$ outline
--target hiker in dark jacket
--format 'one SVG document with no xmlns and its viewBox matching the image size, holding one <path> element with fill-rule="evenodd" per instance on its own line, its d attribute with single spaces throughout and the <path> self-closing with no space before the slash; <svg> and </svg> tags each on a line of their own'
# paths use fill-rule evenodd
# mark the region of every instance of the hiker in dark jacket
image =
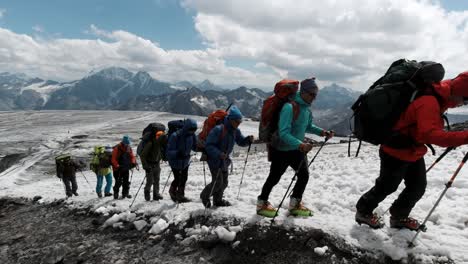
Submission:
<svg viewBox="0 0 468 264">
<path fill-rule="evenodd" d="M 434 91 L 437 96 L 425 95 L 416 98 L 403 113 L 393 129 L 413 139 L 415 144 L 410 147 L 397 149 L 386 145 L 381 145 L 379 152 L 381 161 L 380 166 L 380 173 L 373 187 L 360 198 L 356 206 L 357 210 L 355 219 L 359 224 L 364 223 L 373 228 L 380 228 L 384 225 L 380 218 L 373 211 L 387 196 L 396 191 L 403 179 L 406 186 L 390 207 L 390 226 L 394 228 L 405 228 L 417 231 L 420 227 L 420 221 L 408 216 L 415 205 L 425 193 L 426 183 L 426 170 L 424 156 L 428 150 L 425 144 L 435 144 L 442 147 L 453 147 L 468 144 L 468 131 L 445 131 L 442 115 L 447 109 L 463 105 L 468 100 L 468 72 L 464 72 L 454 79 L 441 81 L 428 86 L 428 91 Z"/>
<path fill-rule="evenodd" d="M 167 148 L 167 156 L 169 163 L 174 175 L 174 179 L 171 184 L 169 191 L 170 197 L 175 202 L 183 203 L 191 201 L 185 195 L 185 187 L 188 176 L 188 171 L 190 163 L 190 154 L 192 150 L 196 152 L 197 140 L 195 133 L 197 129 L 197 124 L 195 120 L 191 119 L 186 119 L 182 128 L 171 134 L 168 141 Z"/>
<path fill-rule="evenodd" d="M 167 143 L 167 138 L 166 134 L 162 131 L 157 131 L 153 138 L 145 144 L 140 156 L 141 163 L 146 173 L 146 184 L 144 190 L 144 196 L 146 201 L 150 201 L 150 195 L 151 187 L 153 187 L 153 200 L 158 200 L 163 199 L 162 195 L 159 193 L 160 171 L 160 161 L 163 155 L 162 151 Z"/>
<path fill-rule="evenodd" d="M 297 181 L 295 185 L 290 199 L 289 210 L 291 215 L 309 216 L 312 214 L 310 209 L 304 206 L 302 202 L 302 196 L 308 182 L 309 176 L 307 154 L 312 148 L 312 144 L 304 142 L 306 132 L 330 138 L 335 134 L 331 131 L 327 131 L 314 125 L 312 114 L 310 110 L 311 103 L 314 101 L 318 93 L 318 87 L 314 78 L 302 80 L 300 87 L 300 91 L 295 97 L 294 101 L 298 108 L 298 114 L 296 120 L 293 119 L 293 104 L 287 103 L 282 107 L 278 123 L 278 132 L 279 138 L 276 143 L 271 146 L 270 153 L 271 161 L 270 172 L 257 201 L 257 214 L 269 217 L 275 217 L 277 210 L 268 201 L 269 195 L 273 188 L 279 181 L 286 170 L 290 166 L 295 170 L 299 170 L 297 174 Z"/>
<path fill-rule="evenodd" d="M 65 188 L 65 192 L 67 197 L 72 197 L 72 195 L 78 196 L 78 195 L 77 191 L 78 187 L 76 179 L 76 171 L 79 170 L 83 169 L 86 165 L 81 161 L 71 158 L 62 164 L 64 165 L 59 167 L 58 166 L 57 171 L 58 177 L 61 178 L 64 184 Z"/>
<path fill-rule="evenodd" d="M 224 191 L 228 185 L 228 169 L 231 163 L 230 155 L 233 149 L 235 143 L 240 146 L 245 147 L 253 142 L 253 136 L 244 137 L 238 127 L 242 121 L 242 115 L 240 111 L 236 106 L 232 106 L 222 124 L 215 127 L 210 131 L 206 140 L 206 145 L 205 149 L 208 157 L 208 164 L 212 177 L 212 182 L 205 187 L 200 195 L 203 205 L 207 208 L 211 207 L 210 197 L 213 196 L 213 206 L 230 206 L 230 202 L 223 199 Z"/>
<path fill-rule="evenodd" d="M 137 166 L 137 162 L 130 145 L 131 142 L 129 136 L 125 135 L 122 140 L 118 145 L 114 147 L 112 154 L 112 161 L 113 173 L 115 178 L 114 193 L 114 199 L 118 199 L 119 195 L 119 190 L 122 185 L 122 198 L 131 198 L 131 195 L 129 193 L 130 186 L 129 177 L 129 171 Z"/>
</svg>

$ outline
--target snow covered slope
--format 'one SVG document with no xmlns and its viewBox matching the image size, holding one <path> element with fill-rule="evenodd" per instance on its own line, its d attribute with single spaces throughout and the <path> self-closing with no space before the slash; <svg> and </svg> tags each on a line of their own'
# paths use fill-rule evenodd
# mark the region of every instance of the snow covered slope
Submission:
<svg viewBox="0 0 468 264">
<path fill-rule="evenodd" d="M 359 157 L 347 157 L 347 144 L 331 144 L 325 146 L 310 168 L 311 175 L 303 200 L 316 213 L 311 219 L 287 217 L 286 202 L 281 209 L 276 223 L 285 227 L 296 226 L 318 228 L 345 239 L 349 244 L 379 254 L 383 252 L 396 260 L 406 260 L 411 254 L 422 263 L 433 263 L 450 257 L 458 263 L 468 263 L 468 209 L 466 202 L 468 191 L 468 168 L 463 168 L 428 223 L 428 231 L 419 236 L 415 248 L 407 249 L 407 242 L 416 233 L 405 230 L 398 230 L 387 227 L 380 230 L 373 230 L 365 226 L 359 226 L 354 222 L 355 204 L 359 197 L 372 186 L 379 171 L 378 149 L 374 146 L 363 145 Z M 80 157 L 88 157 L 93 145 L 100 144 L 115 145 L 125 133 L 131 136 L 135 150 L 141 131 L 147 123 L 158 121 L 166 123 L 170 120 L 184 117 L 167 113 L 145 112 L 91 111 L 32 111 L 28 112 L 0 112 L 0 148 L 3 156 L 21 153 L 27 155 L 0 174 L 0 196 L 19 196 L 32 197 L 40 194 L 47 202 L 64 196 L 63 185 L 54 175 L 53 156 L 65 151 Z M 246 153 L 246 148 L 236 148 L 233 154 L 234 170 L 224 197 L 233 203 L 232 207 L 206 211 L 213 217 L 229 217 L 242 219 L 243 224 L 270 225 L 270 220 L 255 215 L 255 202 L 269 171 L 269 165 L 262 147 L 254 145 L 250 153 L 239 200 L 236 199 Z M 198 197 L 204 185 L 203 163 L 199 162 L 197 154 L 190 167 L 186 193 L 194 202 L 176 206 L 169 199 L 166 187 L 163 200 L 159 202 L 145 202 L 140 192 L 131 210 L 162 215 L 168 224 L 186 222 L 192 214 L 204 214 L 204 209 Z M 467 148 L 461 147 L 448 154 L 428 175 L 428 185 L 426 193 L 411 215 L 422 220 L 431 208 L 460 162 Z M 77 175 L 80 196 L 71 198 L 72 201 L 94 206 L 98 212 L 111 214 L 123 212 L 112 220 L 129 216 L 128 209 L 132 199 L 114 201 L 110 198 L 97 199 L 94 189 L 96 178 L 90 170 L 83 173 L 92 185 L 88 185 L 81 173 Z M 278 205 L 293 175 L 293 169 L 289 169 L 269 197 L 274 205 Z M 134 171 L 131 186 L 131 194 L 135 195 L 144 177 L 143 171 Z M 245 135 L 256 134 L 258 123 L 247 121 L 239 126 Z M 386 199 L 378 208 L 379 213 L 385 212 L 401 189 Z M 161 176 L 161 192 L 170 173 L 168 165 L 163 162 Z M 219 229 L 218 233 L 227 238 L 232 239 L 233 234 Z M 157 220 L 153 229 L 161 229 L 167 224 Z M 427 167 L 437 158 L 428 154 L 426 160 Z M 309 155 L 310 159 L 318 148 L 314 148 Z M 193 117 L 201 124 L 203 117 Z M 388 214 L 383 217 L 388 226 Z M 443 151 L 437 147 L 438 155 Z"/>
</svg>

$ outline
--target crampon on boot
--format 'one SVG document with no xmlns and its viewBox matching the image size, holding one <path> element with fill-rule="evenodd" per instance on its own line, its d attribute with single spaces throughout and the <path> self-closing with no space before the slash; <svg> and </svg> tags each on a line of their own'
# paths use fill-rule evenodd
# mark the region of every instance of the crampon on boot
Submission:
<svg viewBox="0 0 468 264">
<path fill-rule="evenodd" d="M 421 230 L 421 231 L 425 232 L 427 229 L 425 225 L 421 225 L 418 220 L 415 219 L 410 217 L 403 218 L 391 217 L 390 220 L 390 227 L 395 228 L 401 229 L 403 228 L 415 231 Z"/>
<path fill-rule="evenodd" d="M 258 198 L 256 207 L 257 215 L 258 215 L 271 218 L 275 217 L 275 216 L 277 213 L 277 209 L 272 206 L 270 202 L 259 199 Z"/>
<path fill-rule="evenodd" d="M 384 224 L 379 217 L 375 213 L 367 214 L 356 212 L 355 219 L 355 220 L 359 225 L 364 224 L 365 224 L 374 229 L 378 229 L 383 227 L 385 225 Z"/>
<path fill-rule="evenodd" d="M 289 207 L 289 211 L 290 215 L 297 216 L 308 217 L 313 215 L 312 211 L 308 208 L 304 206 L 302 200 L 300 200 L 296 198 L 291 198 L 290 201 Z"/>
</svg>

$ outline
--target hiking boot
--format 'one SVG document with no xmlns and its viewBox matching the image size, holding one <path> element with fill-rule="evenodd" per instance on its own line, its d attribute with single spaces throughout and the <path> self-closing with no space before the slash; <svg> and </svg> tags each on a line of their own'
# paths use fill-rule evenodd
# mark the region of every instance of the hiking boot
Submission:
<svg viewBox="0 0 468 264">
<path fill-rule="evenodd" d="M 150 201 L 150 192 L 148 191 L 144 191 L 144 198 L 146 201 Z"/>
<path fill-rule="evenodd" d="M 179 196 L 181 197 L 177 197 L 177 202 L 180 203 L 187 203 L 192 201 L 192 200 L 184 196 Z"/>
<path fill-rule="evenodd" d="M 420 228 L 424 233 L 426 230 L 425 226 L 421 225 L 418 220 L 415 219 L 410 217 L 403 218 L 391 217 L 390 220 L 390 227 L 393 228 L 403 229 L 402 228 L 408 229 L 414 231 L 418 231 Z"/>
<path fill-rule="evenodd" d="M 119 197 L 118 193 L 116 192 L 114 192 L 113 197 L 114 195 L 114 199 L 118 199 Z"/>
<path fill-rule="evenodd" d="M 296 216 L 302 216 L 306 217 L 311 216 L 313 215 L 311 210 L 304 206 L 302 200 L 296 198 L 292 198 L 291 196 L 289 207 L 289 211 L 291 215 Z"/>
<path fill-rule="evenodd" d="M 107 197 L 114 195 L 111 193 L 105 193 L 104 196 Z"/>
<path fill-rule="evenodd" d="M 355 215 L 355 220 L 359 225 L 364 224 L 365 224 L 374 229 L 379 229 L 383 227 L 385 225 L 384 224 L 379 217 L 374 213 L 368 214 L 360 213 L 358 210 Z"/>
<path fill-rule="evenodd" d="M 229 201 L 222 199 L 223 200 L 214 202 L 214 206 L 219 207 L 224 207 L 231 206 L 231 203 Z"/>
<path fill-rule="evenodd" d="M 79 196 L 77 192 L 76 191 L 72 193 L 74 194 L 72 195 Z"/>
<path fill-rule="evenodd" d="M 259 199 L 257 201 L 256 212 L 257 210 L 257 215 L 263 216 L 271 218 L 275 217 L 277 213 L 277 209 L 274 208 L 269 201 L 266 201 Z"/>
<path fill-rule="evenodd" d="M 101 192 L 97 192 L 97 194 L 98 198 L 102 198 L 102 193 Z"/>
<path fill-rule="evenodd" d="M 129 198 L 129 199 L 133 197 L 129 194 L 128 194 L 123 197 L 125 198 Z"/>
<path fill-rule="evenodd" d="M 154 193 L 153 191 L 153 200 L 158 201 L 163 199 L 163 196 L 161 194 L 157 193 Z"/>
<path fill-rule="evenodd" d="M 175 202 L 177 201 L 176 192 L 176 188 L 173 188 L 172 185 L 169 189 L 169 193 L 171 200 Z"/>
<path fill-rule="evenodd" d="M 203 204 L 205 208 L 210 208 L 211 206 L 211 201 L 209 199 L 205 200 L 202 199 L 202 204 Z"/>
</svg>

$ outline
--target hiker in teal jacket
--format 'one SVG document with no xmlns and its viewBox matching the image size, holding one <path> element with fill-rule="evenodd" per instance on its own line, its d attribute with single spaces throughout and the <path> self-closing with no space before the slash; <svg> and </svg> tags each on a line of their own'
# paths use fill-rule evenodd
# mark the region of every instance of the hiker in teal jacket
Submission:
<svg viewBox="0 0 468 264">
<path fill-rule="evenodd" d="M 329 138 L 333 137 L 333 132 L 322 129 L 313 124 L 313 118 L 310 109 L 311 104 L 316 97 L 318 92 L 318 88 L 315 82 L 315 78 L 310 78 L 301 82 L 300 92 L 295 97 L 294 101 L 290 103 L 286 103 L 281 109 L 278 126 L 278 132 L 273 137 L 270 152 L 271 167 L 269 175 L 263 187 L 257 202 L 257 213 L 265 216 L 272 217 L 276 214 L 276 210 L 268 201 L 269 195 L 272 189 L 279 181 L 281 177 L 290 165 L 296 171 L 299 169 L 297 176 L 297 180 L 292 193 L 289 206 L 290 214 L 304 216 L 311 216 L 311 211 L 302 204 L 302 196 L 307 184 L 309 176 L 307 158 L 307 154 L 312 148 L 312 144 L 304 142 L 305 133 L 311 133 Z"/>
</svg>

